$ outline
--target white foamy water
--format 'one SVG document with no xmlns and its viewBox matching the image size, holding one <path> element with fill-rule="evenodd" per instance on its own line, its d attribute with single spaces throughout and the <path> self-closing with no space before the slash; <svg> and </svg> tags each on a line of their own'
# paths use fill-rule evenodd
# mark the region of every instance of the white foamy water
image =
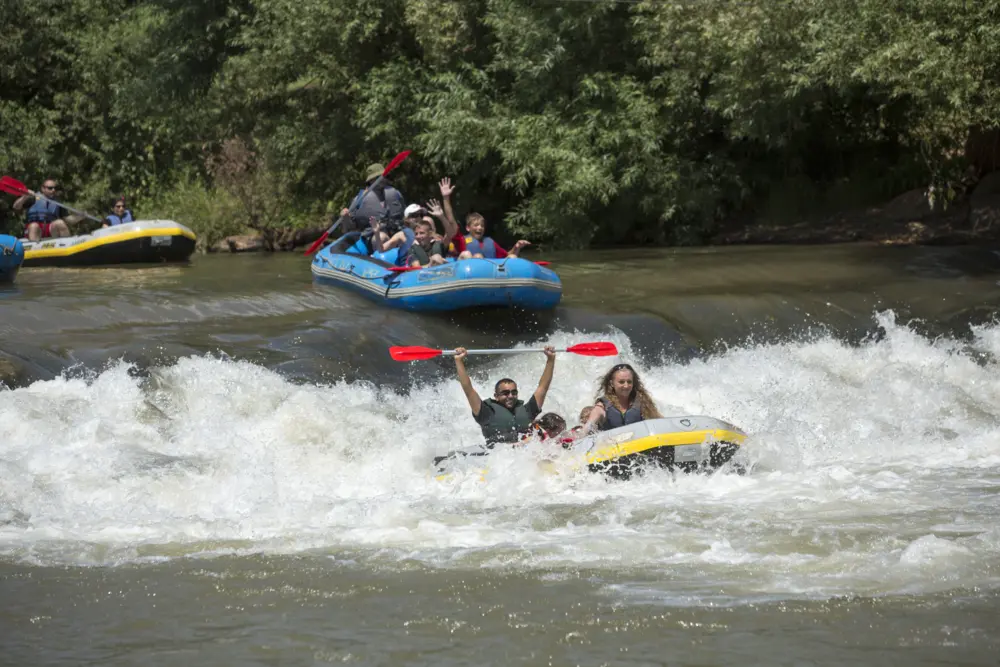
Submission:
<svg viewBox="0 0 1000 667">
<path fill-rule="evenodd" d="M 1000 327 L 976 328 L 971 344 L 947 339 L 927 340 L 887 315 L 879 315 L 886 337 L 855 347 L 831 339 L 737 348 L 702 361 L 636 366 L 665 414 L 706 414 L 730 421 L 751 434 L 745 450 L 749 474 L 676 475 L 661 471 L 625 483 L 566 468 L 560 476 L 545 475 L 536 466 L 540 451 L 502 451 L 490 457 L 490 472 L 481 480 L 476 461 L 448 482 L 434 480 L 429 463 L 434 455 L 482 441 L 457 381 L 417 384 L 407 395 L 355 384 L 296 385 L 259 366 L 214 358 L 186 358 L 144 380 L 120 363 L 87 380 L 63 378 L 0 394 L 0 554 L 10 560 L 41 563 L 111 564 L 200 555 L 318 551 L 338 560 L 392 565 L 415 560 L 435 567 L 545 569 L 560 577 L 582 570 L 608 578 L 608 594 L 676 603 L 914 592 L 998 585 L 1000 540 L 1000 383 L 997 379 Z M 546 407 L 572 420 L 592 400 L 597 378 L 614 362 L 631 360 L 629 340 L 619 337 L 620 359 L 560 355 Z M 476 362 L 473 379 L 484 396 L 503 375 L 516 378 L 525 394 L 532 392 L 545 360 L 537 354 Z M 559 347 L 582 340 L 566 332 L 550 340 Z"/>
</svg>

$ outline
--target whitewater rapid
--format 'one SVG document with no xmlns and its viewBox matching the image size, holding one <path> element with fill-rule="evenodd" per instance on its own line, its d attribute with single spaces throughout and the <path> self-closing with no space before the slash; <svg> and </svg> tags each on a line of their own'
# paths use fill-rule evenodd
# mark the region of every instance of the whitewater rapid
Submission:
<svg viewBox="0 0 1000 667">
<path fill-rule="evenodd" d="M 413 562 L 436 568 L 488 567 L 551 571 L 553 577 L 629 572 L 628 581 L 608 583 L 609 592 L 638 599 L 668 600 L 674 604 L 923 592 L 999 584 L 1000 502 L 1000 326 L 974 327 L 967 339 L 927 339 L 886 312 L 876 316 L 883 335 L 853 346 L 830 337 L 737 347 L 691 362 L 636 360 L 626 336 L 611 336 L 621 351 L 616 359 L 560 355 L 545 408 L 574 422 L 580 408 L 592 402 L 599 375 L 619 360 L 634 363 L 664 414 L 703 414 L 729 421 L 750 434 L 743 453 L 749 474 L 675 475 L 661 470 L 625 483 L 571 470 L 554 476 L 538 470 L 538 451 L 503 451 L 493 455 L 484 481 L 475 466 L 445 482 L 433 478 L 431 457 L 482 441 L 456 380 L 421 382 L 419 362 L 407 391 L 375 387 L 358 378 L 322 385 L 292 382 L 265 368 L 219 356 L 188 357 L 145 373 L 117 361 L 98 373 L 74 373 L 14 390 L 0 390 L 0 558 L 38 564 L 111 565 L 219 555 L 321 553 L 341 563 L 401 567 Z M 478 360 L 471 366 L 476 387 L 487 396 L 497 378 L 512 376 L 526 394 L 534 388 L 545 361 L 541 354 Z M 564 331 L 544 341 L 561 347 L 581 341 L 581 336 Z"/>
</svg>

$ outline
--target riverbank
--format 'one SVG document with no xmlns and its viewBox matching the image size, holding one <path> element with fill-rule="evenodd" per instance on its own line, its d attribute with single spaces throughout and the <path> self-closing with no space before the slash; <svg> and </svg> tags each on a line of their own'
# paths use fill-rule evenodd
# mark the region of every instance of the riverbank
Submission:
<svg viewBox="0 0 1000 667">
<path fill-rule="evenodd" d="M 930 206 L 926 192 L 918 189 L 907 192 L 880 206 L 842 211 L 830 214 L 797 218 L 793 221 L 757 220 L 750 218 L 735 218 L 721 225 L 718 231 L 709 237 L 707 245 L 825 244 L 857 242 L 873 242 L 888 245 L 966 245 L 986 243 L 1000 243 L 1000 171 L 983 178 L 968 196 L 950 204 L 947 208 Z M 267 250 L 267 244 L 261 235 L 243 234 L 228 237 L 210 247 L 208 252 L 255 252 Z M 326 226 L 314 225 L 304 229 L 290 230 L 280 235 L 273 247 L 277 250 L 296 250 L 308 246 L 321 235 Z"/>
<path fill-rule="evenodd" d="M 821 244 L 855 242 L 873 242 L 889 245 L 963 245 L 1000 242 L 1000 171 L 986 176 L 968 196 L 947 206 L 932 208 L 924 190 L 911 190 L 880 206 L 846 211 L 803 219 L 788 223 L 774 222 L 734 221 L 724 226 L 711 238 L 710 245 L 759 244 Z"/>
</svg>

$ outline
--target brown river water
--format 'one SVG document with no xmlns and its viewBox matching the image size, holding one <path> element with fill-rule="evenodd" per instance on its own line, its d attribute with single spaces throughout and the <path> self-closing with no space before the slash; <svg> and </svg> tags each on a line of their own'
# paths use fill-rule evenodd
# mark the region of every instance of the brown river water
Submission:
<svg viewBox="0 0 1000 667">
<path fill-rule="evenodd" d="M 498 311 L 435 315 L 392 312 L 357 296 L 314 284 L 302 255 L 197 256 L 185 266 L 23 270 L 14 286 L 0 288 L 0 363 L 9 385 L 0 397 L 0 665 L 841 665 L 996 665 L 1000 651 L 1000 310 L 1000 254 L 986 248 L 904 248 L 848 245 L 617 251 L 546 254 L 563 280 L 564 297 L 557 311 L 539 316 Z M 494 454 L 485 480 L 473 466 L 441 482 L 430 473 L 433 456 L 481 441 L 448 360 L 401 364 L 388 358 L 388 345 L 493 347 L 567 345 L 596 339 L 617 343 L 617 359 L 560 355 L 546 408 L 571 417 L 593 398 L 597 377 L 619 359 L 634 363 L 665 414 L 705 414 L 737 424 L 750 435 L 742 456 L 748 474 L 674 475 L 662 470 L 621 482 L 578 471 L 544 474 L 531 448 Z M 543 366 L 541 354 L 473 358 L 473 379 L 483 394 L 503 375 L 532 387 Z"/>
</svg>

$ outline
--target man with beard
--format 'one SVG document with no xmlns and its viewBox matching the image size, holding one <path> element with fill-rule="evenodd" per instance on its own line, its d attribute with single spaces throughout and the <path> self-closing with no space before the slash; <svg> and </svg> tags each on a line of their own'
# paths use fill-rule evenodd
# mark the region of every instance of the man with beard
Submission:
<svg viewBox="0 0 1000 667">
<path fill-rule="evenodd" d="M 526 403 L 518 399 L 518 390 L 516 382 L 507 378 L 502 379 L 496 383 L 494 397 L 483 400 L 475 390 L 465 367 L 466 349 L 461 347 L 455 349 L 455 360 L 458 378 L 465 394 L 474 417 L 481 428 L 488 447 L 492 448 L 498 443 L 517 443 L 521 435 L 530 432 L 533 420 L 541 413 L 542 407 L 553 376 L 555 356 L 554 346 L 545 346 L 546 364 L 538 385 L 534 393 Z"/>
</svg>

